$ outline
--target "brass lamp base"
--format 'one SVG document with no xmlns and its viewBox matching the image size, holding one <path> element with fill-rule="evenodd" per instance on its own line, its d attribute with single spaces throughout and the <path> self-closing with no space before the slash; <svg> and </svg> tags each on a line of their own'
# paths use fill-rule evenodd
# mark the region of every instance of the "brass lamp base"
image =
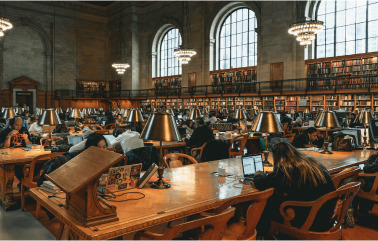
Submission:
<svg viewBox="0 0 378 241">
<path fill-rule="evenodd" d="M 159 179 L 156 182 L 150 183 L 150 187 L 152 188 L 159 189 L 166 189 L 171 187 L 171 185 L 165 182 L 162 178 L 163 178 L 164 168 L 161 164 L 158 169 L 158 175 Z"/>
<path fill-rule="evenodd" d="M 269 151 L 263 151 L 264 157 L 264 158 L 263 162 L 264 166 L 274 166 L 268 161 Z"/>
<path fill-rule="evenodd" d="M 333 154 L 333 152 L 329 150 L 329 146 L 328 148 L 329 142 L 325 141 L 327 142 L 324 142 L 323 151 L 322 151 L 319 153 L 326 154 Z"/>
</svg>

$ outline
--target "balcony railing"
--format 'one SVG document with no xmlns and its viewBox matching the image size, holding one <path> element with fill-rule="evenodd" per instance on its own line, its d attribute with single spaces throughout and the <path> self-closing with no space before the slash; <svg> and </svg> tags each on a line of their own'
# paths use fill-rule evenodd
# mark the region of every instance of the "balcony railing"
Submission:
<svg viewBox="0 0 378 241">
<path fill-rule="evenodd" d="M 175 87 L 150 89 L 132 90 L 108 91 L 87 91 L 65 90 L 55 90 L 55 97 L 60 98 L 117 98 L 121 97 L 128 98 L 148 97 L 181 96 L 209 95 L 216 94 L 224 95 L 231 94 L 235 95 L 248 94 L 262 94 L 272 92 L 284 94 L 286 92 L 301 92 L 310 93 L 314 91 L 322 91 L 327 90 L 333 91 L 353 89 L 358 90 L 365 90 L 369 92 L 373 89 L 378 90 L 378 74 L 371 74 L 367 75 L 342 75 L 329 77 L 319 78 L 293 79 L 272 81 L 254 82 L 240 82 L 236 83 L 232 82 L 225 82 L 218 84 L 196 86 L 194 87 Z"/>
</svg>

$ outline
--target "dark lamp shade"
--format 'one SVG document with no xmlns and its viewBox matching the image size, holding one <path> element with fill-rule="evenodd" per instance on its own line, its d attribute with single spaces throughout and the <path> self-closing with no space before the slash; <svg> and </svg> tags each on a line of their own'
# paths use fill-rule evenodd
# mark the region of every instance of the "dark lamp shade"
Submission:
<svg viewBox="0 0 378 241">
<path fill-rule="evenodd" d="M 2 118 L 3 119 L 7 120 L 14 117 L 15 115 L 13 108 L 5 108 L 3 113 Z"/>
<path fill-rule="evenodd" d="M 122 116 L 125 111 L 125 109 L 123 108 L 121 109 L 120 110 L 118 114 L 120 114 Z"/>
<path fill-rule="evenodd" d="M 170 108 L 166 110 L 166 112 L 172 115 L 174 115 L 174 111 Z"/>
<path fill-rule="evenodd" d="M 192 120 L 196 120 L 198 118 L 202 117 L 202 115 L 199 109 L 192 109 L 189 115 L 189 118 L 187 119 Z"/>
<path fill-rule="evenodd" d="M 246 119 L 246 115 L 244 110 L 241 109 L 237 109 L 235 113 L 234 111 L 233 118 L 238 120 L 242 120 Z"/>
<path fill-rule="evenodd" d="M 63 112 L 62 108 L 58 107 L 60 108 L 56 108 L 55 110 L 57 113 L 58 114 L 64 113 Z"/>
<path fill-rule="evenodd" d="M 315 121 L 314 126 L 316 126 L 316 127 L 320 125 L 320 122 L 324 113 L 324 111 L 322 110 L 320 111 L 318 111 L 317 116 Z"/>
<path fill-rule="evenodd" d="M 283 132 L 280 122 L 274 113 L 270 111 L 261 111 L 256 118 L 252 126 L 252 131 L 267 133 L 278 133 Z"/>
<path fill-rule="evenodd" d="M 323 114 L 321 114 L 315 123 L 316 128 L 317 127 L 334 128 L 341 128 L 341 126 L 336 115 L 334 111 L 323 111 Z"/>
<path fill-rule="evenodd" d="M 42 108 L 38 108 L 38 109 L 35 114 L 37 116 L 42 116 L 44 109 Z"/>
<path fill-rule="evenodd" d="M 79 109 L 75 108 L 73 110 L 72 108 L 71 114 L 70 112 L 69 118 L 78 119 L 83 118 L 82 114 Z"/>
<path fill-rule="evenodd" d="M 144 121 L 141 111 L 138 109 L 132 109 L 127 119 L 127 122 L 142 122 Z"/>
<path fill-rule="evenodd" d="M 81 113 L 82 113 L 83 116 L 89 116 L 90 114 L 89 109 L 87 108 L 83 108 Z"/>
<path fill-rule="evenodd" d="M 370 110 L 364 110 L 360 112 L 359 113 L 355 119 L 354 123 L 360 123 L 365 126 L 366 125 L 367 127 L 370 123 L 369 124 L 371 117 L 372 119 L 372 114 Z"/>
<path fill-rule="evenodd" d="M 14 110 L 15 113 L 19 115 L 23 113 L 24 112 L 24 108 L 20 107 L 16 107 Z"/>
<path fill-rule="evenodd" d="M 168 113 L 162 112 L 156 112 L 151 114 L 139 138 L 146 140 L 163 141 L 181 141 L 181 138 L 173 116 Z"/>
<path fill-rule="evenodd" d="M 39 119 L 38 125 L 42 126 L 45 125 L 53 126 L 56 125 L 61 124 L 60 118 L 59 117 L 56 111 L 53 110 L 55 109 L 45 109 L 41 117 Z"/>
<path fill-rule="evenodd" d="M 129 114 L 130 114 L 130 110 L 129 109 L 125 109 L 122 115 L 122 118 L 128 118 Z"/>
<path fill-rule="evenodd" d="M 72 109 L 71 107 L 68 107 L 66 110 L 67 113 L 71 113 Z"/>
</svg>

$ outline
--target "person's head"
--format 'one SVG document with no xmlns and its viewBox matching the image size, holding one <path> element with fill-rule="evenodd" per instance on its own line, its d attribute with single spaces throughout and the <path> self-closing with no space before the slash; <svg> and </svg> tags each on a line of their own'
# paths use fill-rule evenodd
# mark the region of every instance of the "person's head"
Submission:
<svg viewBox="0 0 378 241">
<path fill-rule="evenodd" d="M 356 114 L 353 112 L 351 112 L 350 115 L 350 119 L 354 120 L 356 118 Z"/>
<path fill-rule="evenodd" d="M 195 125 L 196 127 L 200 127 L 204 125 L 205 123 L 203 118 L 202 117 L 198 117 L 195 121 Z"/>
<path fill-rule="evenodd" d="M 23 123 L 23 119 L 19 116 L 18 116 L 11 118 L 9 122 L 9 126 L 13 129 L 11 130 L 17 130 L 18 132 L 21 128 Z"/>
<path fill-rule="evenodd" d="M 107 146 L 106 140 L 104 136 L 102 134 L 96 133 L 91 133 L 87 138 L 87 140 L 85 144 L 85 149 L 89 148 L 89 147 L 93 146 L 105 149 Z"/>
<path fill-rule="evenodd" d="M 307 135 L 309 139 L 309 141 L 313 142 L 314 141 L 318 139 L 318 132 L 316 128 L 314 127 L 310 127 L 304 131 L 303 134 Z"/>
<path fill-rule="evenodd" d="M 326 179 L 324 173 L 325 168 L 319 163 L 311 157 L 304 154 L 298 151 L 289 141 L 282 138 L 274 138 L 279 140 L 272 144 L 273 141 L 271 140 L 271 150 L 273 158 L 275 170 L 281 170 L 284 174 L 284 181 L 290 186 L 297 185 L 299 188 L 305 184 L 309 184 L 315 187 L 322 183 L 326 183 Z M 293 179 L 294 175 L 299 177 L 298 183 L 295 183 Z"/>
<path fill-rule="evenodd" d="M 122 115 L 121 114 L 117 114 L 117 119 L 122 119 Z"/>
</svg>

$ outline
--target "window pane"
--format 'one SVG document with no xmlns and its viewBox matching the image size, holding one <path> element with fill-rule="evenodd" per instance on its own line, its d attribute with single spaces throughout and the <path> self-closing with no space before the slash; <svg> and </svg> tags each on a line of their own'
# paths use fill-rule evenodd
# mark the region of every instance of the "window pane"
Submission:
<svg viewBox="0 0 378 241">
<path fill-rule="evenodd" d="M 329 28 L 334 28 L 335 24 L 335 21 L 334 14 L 330 14 L 326 15 L 326 27 Z"/>
<path fill-rule="evenodd" d="M 360 23 L 356 25 L 356 38 L 359 39 L 366 38 L 366 23 Z"/>
<path fill-rule="evenodd" d="M 333 51 L 334 49 L 333 44 L 327 44 L 326 47 L 326 57 L 333 57 L 334 55 L 334 51 Z"/>
<path fill-rule="evenodd" d="M 329 43 L 333 43 L 334 41 L 334 30 L 333 28 L 331 29 L 327 29 L 326 32 L 326 42 Z"/>
<path fill-rule="evenodd" d="M 375 37 L 377 37 L 378 35 L 378 20 L 374 21 L 372 21 L 368 23 L 368 38 Z"/>
<path fill-rule="evenodd" d="M 355 8 L 351 8 L 353 9 L 347 9 L 346 12 L 346 25 L 352 24 L 355 23 Z"/>
<path fill-rule="evenodd" d="M 324 52 L 325 48 L 325 45 L 321 45 L 323 46 L 318 46 L 317 49 L 317 58 L 324 58 L 325 56 L 325 50 Z"/>
<path fill-rule="evenodd" d="M 368 9 L 368 13 L 369 21 L 371 20 L 375 20 L 378 19 L 378 3 L 374 3 L 376 4 L 369 4 Z"/>
<path fill-rule="evenodd" d="M 350 41 L 355 39 L 355 25 L 348 25 L 350 26 L 346 26 L 346 41 Z"/>
<path fill-rule="evenodd" d="M 181 65 L 178 59 L 173 53 L 174 49 L 178 48 L 181 42 L 181 36 L 178 30 L 179 29 L 170 29 L 165 35 L 161 43 L 160 54 L 160 76 L 164 76 L 177 75 L 181 74 Z"/>
<path fill-rule="evenodd" d="M 340 56 L 345 55 L 345 42 L 340 42 L 342 43 L 336 43 L 336 56 Z"/>
<path fill-rule="evenodd" d="M 345 41 L 345 27 L 338 27 L 336 30 L 336 42 L 341 42 Z"/>
<path fill-rule="evenodd" d="M 357 40 L 356 43 L 356 53 L 364 53 L 366 52 L 365 43 L 365 39 L 361 40 Z"/>
<path fill-rule="evenodd" d="M 375 38 L 369 38 L 368 41 L 368 52 L 373 52 L 378 51 L 378 39 L 377 37 Z"/>
<path fill-rule="evenodd" d="M 362 6 L 362 7 L 357 8 L 356 17 L 356 21 L 357 23 L 366 22 L 366 6 Z"/>
<path fill-rule="evenodd" d="M 345 11 L 339 11 L 341 12 L 337 12 L 336 15 L 336 25 L 339 26 L 344 26 L 345 24 Z"/>
<path fill-rule="evenodd" d="M 354 54 L 355 52 L 355 42 L 353 41 L 349 41 L 351 42 L 346 42 L 346 55 Z"/>
</svg>

